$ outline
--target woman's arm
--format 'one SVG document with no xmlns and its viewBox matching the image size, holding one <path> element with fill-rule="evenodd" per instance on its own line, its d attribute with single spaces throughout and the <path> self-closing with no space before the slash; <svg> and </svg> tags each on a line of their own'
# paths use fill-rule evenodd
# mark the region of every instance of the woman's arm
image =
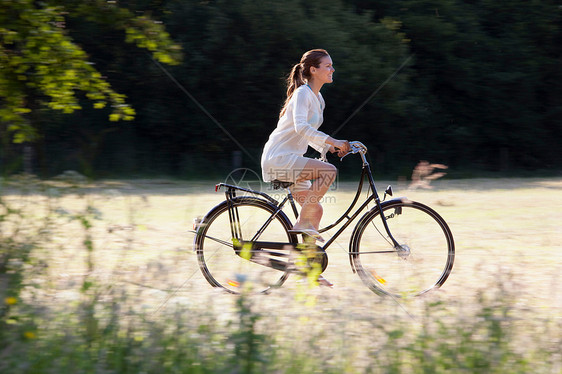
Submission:
<svg viewBox="0 0 562 374">
<path fill-rule="evenodd" d="M 351 150 L 349 143 L 347 140 L 338 140 L 328 136 L 326 143 L 333 147 L 335 151 L 337 151 L 339 157 L 343 157 L 346 154 Z"/>
</svg>

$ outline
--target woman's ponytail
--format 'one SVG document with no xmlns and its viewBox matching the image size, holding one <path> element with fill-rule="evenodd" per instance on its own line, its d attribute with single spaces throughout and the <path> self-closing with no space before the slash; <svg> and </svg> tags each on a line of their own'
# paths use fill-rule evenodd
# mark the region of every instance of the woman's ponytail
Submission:
<svg viewBox="0 0 562 374">
<path fill-rule="evenodd" d="M 295 90 L 302 85 L 306 84 L 302 75 L 302 65 L 303 64 L 299 63 L 294 65 L 287 79 L 287 98 L 280 113 L 280 117 L 282 117 L 286 111 L 289 102 Z"/>
</svg>

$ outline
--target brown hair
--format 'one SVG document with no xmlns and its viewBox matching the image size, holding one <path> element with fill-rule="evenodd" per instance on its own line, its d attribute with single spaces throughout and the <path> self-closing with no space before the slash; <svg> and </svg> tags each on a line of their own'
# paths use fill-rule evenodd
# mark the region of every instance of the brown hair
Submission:
<svg viewBox="0 0 562 374">
<path fill-rule="evenodd" d="M 285 113 L 289 102 L 295 90 L 302 85 L 307 84 L 305 80 L 309 80 L 311 76 L 310 73 L 310 68 L 313 66 L 317 68 L 320 66 L 320 60 L 324 57 L 329 56 L 328 52 L 323 49 L 314 49 L 304 53 L 299 64 L 294 65 L 287 79 L 287 98 L 280 113 L 281 118 Z"/>
</svg>

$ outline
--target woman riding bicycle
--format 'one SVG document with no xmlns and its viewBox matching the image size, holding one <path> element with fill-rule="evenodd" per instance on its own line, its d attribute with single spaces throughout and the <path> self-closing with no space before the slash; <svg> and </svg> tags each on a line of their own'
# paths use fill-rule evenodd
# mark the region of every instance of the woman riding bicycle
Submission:
<svg viewBox="0 0 562 374">
<path fill-rule="evenodd" d="M 323 121 L 324 100 L 320 92 L 323 85 L 333 81 L 334 68 L 329 54 L 324 49 L 315 49 L 304 53 L 300 62 L 293 67 L 288 78 L 287 98 L 281 111 L 277 126 L 270 136 L 264 148 L 261 161 L 263 179 L 268 182 L 276 180 L 294 183 L 290 191 L 302 208 L 298 219 L 291 231 L 304 234 L 322 241 L 318 231 L 323 211 L 320 201 L 336 178 L 337 168 L 326 161 L 326 151 L 335 152 L 341 157 L 350 151 L 349 141 L 337 140 L 318 130 Z M 321 160 L 303 157 L 309 145 L 321 153 Z"/>
</svg>

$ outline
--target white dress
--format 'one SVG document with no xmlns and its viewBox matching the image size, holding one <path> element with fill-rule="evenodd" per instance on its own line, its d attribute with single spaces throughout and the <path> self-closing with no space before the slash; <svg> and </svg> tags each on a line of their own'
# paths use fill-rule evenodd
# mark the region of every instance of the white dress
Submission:
<svg viewBox="0 0 562 374">
<path fill-rule="evenodd" d="M 295 182 L 298 178 L 309 158 L 303 157 L 309 145 L 321 153 L 323 160 L 330 147 L 326 142 L 329 136 L 318 130 L 323 121 L 323 111 L 325 107 L 325 103 L 321 95 L 316 96 L 308 85 L 302 85 L 295 90 L 284 114 L 279 120 L 277 126 L 270 136 L 263 150 L 261 161 L 263 179 L 267 182 L 277 179 L 277 180 Z"/>
</svg>

